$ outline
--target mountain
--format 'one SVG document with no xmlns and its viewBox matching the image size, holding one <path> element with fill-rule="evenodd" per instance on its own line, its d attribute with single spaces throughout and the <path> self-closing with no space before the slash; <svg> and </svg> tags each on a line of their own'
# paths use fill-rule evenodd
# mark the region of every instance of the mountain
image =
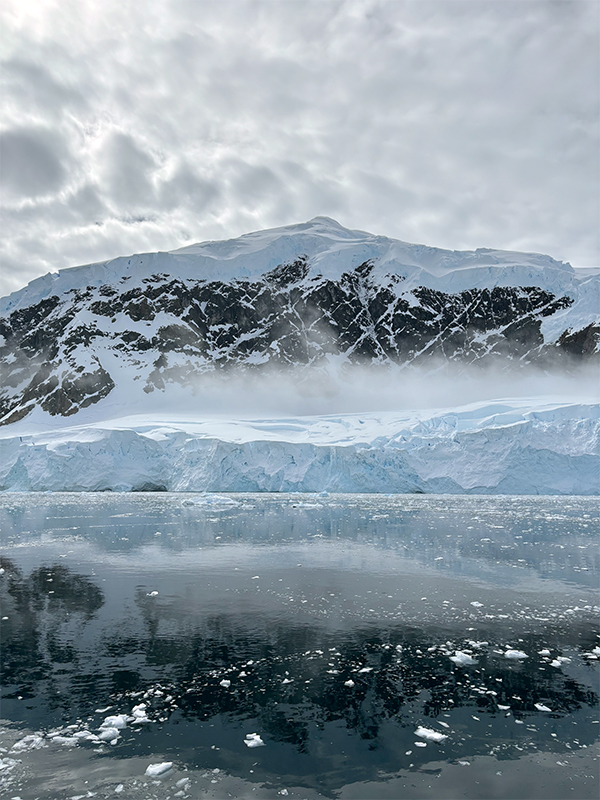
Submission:
<svg viewBox="0 0 600 800">
<path fill-rule="evenodd" d="M 306 223 L 248 234 L 229 241 L 203 243 L 172 251 L 130 256 L 48 274 L 0 301 L 0 425 L 26 418 L 35 408 L 55 417 L 68 417 L 96 404 L 101 419 L 110 397 L 118 393 L 132 406 L 142 408 L 148 396 L 171 389 L 196 394 L 199 376 L 209 373 L 259 373 L 276 369 L 325 369 L 367 364 L 398 370 L 444 363 L 509 366 L 536 364 L 547 369 L 597 359 L 600 349 L 600 276 L 580 274 L 569 265 L 544 255 L 491 250 L 451 251 L 416 245 L 345 228 L 329 218 L 318 217 Z"/>
</svg>

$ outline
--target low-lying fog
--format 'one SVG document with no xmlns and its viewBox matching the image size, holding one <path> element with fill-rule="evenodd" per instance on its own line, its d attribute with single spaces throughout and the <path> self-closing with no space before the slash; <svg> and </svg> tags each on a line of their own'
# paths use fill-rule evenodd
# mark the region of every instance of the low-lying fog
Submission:
<svg viewBox="0 0 600 800">
<path fill-rule="evenodd" d="M 547 373 L 535 368 L 510 371 L 450 366 L 446 364 L 436 370 L 392 369 L 385 367 L 355 367 L 336 371 L 313 368 L 284 372 L 265 371 L 234 375 L 209 374 L 199 377 L 195 386 L 173 391 L 169 386 L 165 392 L 153 391 L 141 412 L 151 411 L 191 415 L 213 415 L 237 417 L 303 416 L 452 407 L 485 400 L 547 396 L 559 398 L 563 401 L 584 402 L 598 401 L 600 372 L 597 367 L 582 368 L 572 373 Z"/>
</svg>

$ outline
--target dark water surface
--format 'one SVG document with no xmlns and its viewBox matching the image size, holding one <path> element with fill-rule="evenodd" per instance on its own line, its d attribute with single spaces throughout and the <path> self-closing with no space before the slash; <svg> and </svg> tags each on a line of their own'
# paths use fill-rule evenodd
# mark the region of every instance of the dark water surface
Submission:
<svg viewBox="0 0 600 800">
<path fill-rule="evenodd" d="M 0 496 L 2 543 L 2 699 L 0 729 L 0 794 L 9 798 L 257 798 L 597 798 L 600 637 L 598 633 L 598 504 L 596 498 L 315 495 L 7 494 Z M 172 761 L 172 769 L 161 775 L 146 775 L 148 766 Z"/>
</svg>

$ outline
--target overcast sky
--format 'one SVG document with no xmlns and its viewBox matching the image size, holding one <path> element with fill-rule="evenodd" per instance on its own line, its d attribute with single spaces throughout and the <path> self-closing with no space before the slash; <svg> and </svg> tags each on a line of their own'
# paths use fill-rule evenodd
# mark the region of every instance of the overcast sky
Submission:
<svg viewBox="0 0 600 800">
<path fill-rule="evenodd" d="M 0 294 L 6 294 L 48 271 L 134 252 L 161 250 L 328 215 L 345 225 L 409 241 L 456 249 L 491 247 L 545 252 L 581 267 L 599 264 L 599 3 L 595 0 L 383 0 L 248 0 L 208 2 L 182 0 L 3 0 L 1 160 L 3 205 Z"/>
</svg>

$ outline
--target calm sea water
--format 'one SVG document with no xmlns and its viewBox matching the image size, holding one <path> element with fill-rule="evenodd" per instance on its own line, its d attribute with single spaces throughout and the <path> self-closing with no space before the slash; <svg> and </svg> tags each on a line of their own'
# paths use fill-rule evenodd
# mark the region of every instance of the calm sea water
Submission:
<svg viewBox="0 0 600 800">
<path fill-rule="evenodd" d="M 598 791 L 599 639 L 598 622 L 598 504 L 595 498 L 453 497 L 406 496 L 7 494 L 0 497 L 2 541 L 2 697 L 0 735 L 0 793 L 9 798 L 262 798 L 596 798 Z"/>
</svg>

